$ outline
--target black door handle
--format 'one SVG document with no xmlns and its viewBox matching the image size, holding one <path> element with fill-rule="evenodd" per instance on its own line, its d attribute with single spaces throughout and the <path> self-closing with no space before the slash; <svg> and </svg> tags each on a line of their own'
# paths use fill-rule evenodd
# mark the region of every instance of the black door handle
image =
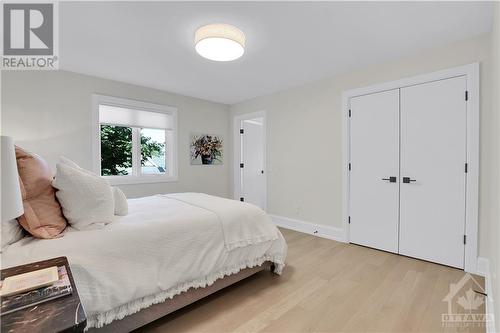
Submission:
<svg viewBox="0 0 500 333">
<path fill-rule="evenodd" d="M 382 178 L 382 180 L 384 180 L 388 181 L 392 183 L 396 183 L 397 181 L 397 177 L 393 176 L 392 176 L 388 178 Z"/>
<path fill-rule="evenodd" d="M 416 182 L 416 180 L 414 179 L 410 179 L 410 177 L 403 177 L 403 183 L 407 183 L 408 184 L 412 182 Z"/>
</svg>

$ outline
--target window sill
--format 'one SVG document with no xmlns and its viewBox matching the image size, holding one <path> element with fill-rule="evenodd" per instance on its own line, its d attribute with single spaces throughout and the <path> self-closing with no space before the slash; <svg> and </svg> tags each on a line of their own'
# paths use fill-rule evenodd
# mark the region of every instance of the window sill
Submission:
<svg viewBox="0 0 500 333">
<path fill-rule="evenodd" d="M 175 176 L 152 175 L 150 176 L 103 176 L 103 178 L 107 180 L 111 185 L 117 185 L 138 184 L 160 183 L 167 182 L 177 182 L 179 177 Z"/>
</svg>

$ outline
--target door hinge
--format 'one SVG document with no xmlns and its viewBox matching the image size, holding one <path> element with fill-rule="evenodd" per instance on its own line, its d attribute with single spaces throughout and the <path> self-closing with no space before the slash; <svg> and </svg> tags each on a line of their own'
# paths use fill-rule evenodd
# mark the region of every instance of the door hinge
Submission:
<svg viewBox="0 0 500 333">
<path fill-rule="evenodd" d="M 243 202 L 244 202 L 244 198 L 242 197 L 240 197 L 240 201 Z"/>
<path fill-rule="evenodd" d="M 351 163 L 348 163 L 348 170 L 351 171 Z"/>
<path fill-rule="evenodd" d="M 466 238 L 467 238 L 465 234 L 463 237 L 463 243 L 466 244 Z"/>
<path fill-rule="evenodd" d="M 244 134 L 244 129 L 240 129 L 240 134 Z"/>
<path fill-rule="evenodd" d="M 468 101 L 468 91 L 465 91 L 465 100 Z"/>
<path fill-rule="evenodd" d="M 348 117 L 351 117 L 351 109 L 349 109 Z"/>
<path fill-rule="evenodd" d="M 348 220 L 348 224 L 352 223 L 351 222 L 351 218 L 349 215 Z"/>
<path fill-rule="evenodd" d="M 468 163 L 465 163 L 465 173 L 468 173 Z"/>
<path fill-rule="evenodd" d="M 240 163 L 240 168 L 244 168 L 244 163 Z"/>
</svg>

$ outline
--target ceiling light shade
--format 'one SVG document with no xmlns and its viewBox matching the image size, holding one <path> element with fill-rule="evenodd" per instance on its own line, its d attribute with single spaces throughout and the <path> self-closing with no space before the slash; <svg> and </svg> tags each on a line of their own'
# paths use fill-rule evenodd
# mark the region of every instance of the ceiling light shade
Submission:
<svg viewBox="0 0 500 333">
<path fill-rule="evenodd" d="M 225 24 L 211 24 L 199 28 L 195 34 L 195 48 L 198 54 L 205 58 L 216 61 L 231 61 L 239 58 L 244 54 L 245 42 L 245 36 L 243 32 L 237 28 L 233 26 Z"/>
</svg>

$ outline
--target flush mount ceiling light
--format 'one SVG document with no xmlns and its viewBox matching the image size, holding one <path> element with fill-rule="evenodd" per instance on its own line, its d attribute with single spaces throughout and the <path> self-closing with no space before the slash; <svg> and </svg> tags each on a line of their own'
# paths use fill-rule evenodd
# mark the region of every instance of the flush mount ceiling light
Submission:
<svg viewBox="0 0 500 333">
<path fill-rule="evenodd" d="M 216 61 L 231 61 L 239 58 L 244 54 L 245 40 L 245 36 L 243 32 L 237 28 L 233 26 L 225 24 L 211 24 L 199 28 L 195 34 L 195 48 L 198 54 L 205 58 Z"/>
</svg>

